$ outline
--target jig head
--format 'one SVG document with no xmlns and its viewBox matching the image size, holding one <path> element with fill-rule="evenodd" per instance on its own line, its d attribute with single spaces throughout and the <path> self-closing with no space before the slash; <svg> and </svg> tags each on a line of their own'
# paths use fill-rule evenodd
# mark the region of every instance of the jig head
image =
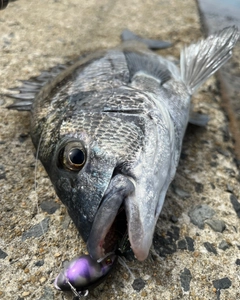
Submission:
<svg viewBox="0 0 240 300">
<path fill-rule="evenodd" d="M 62 291 L 72 291 L 75 296 L 79 298 L 88 294 L 88 289 L 92 289 L 98 285 L 109 275 L 113 268 L 116 264 L 117 260 L 117 255 L 114 253 L 110 253 L 97 261 L 92 259 L 90 255 L 84 255 L 75 258 L 66 264 L 64 269 L 59 273 L 54 282 L 55 288 Z"/>
</svg>

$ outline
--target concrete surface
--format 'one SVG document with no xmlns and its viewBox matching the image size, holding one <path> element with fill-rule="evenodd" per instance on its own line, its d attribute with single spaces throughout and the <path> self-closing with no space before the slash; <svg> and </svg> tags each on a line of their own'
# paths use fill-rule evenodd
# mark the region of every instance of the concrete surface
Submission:
<svg viewBox="0 0 240 300">
<path fill-rule="evenodd" d="M 111 276 L 100 286 L 91 292 L 88 299 L 172 299 L 212 299 L 231 300 L 240 299 L 240 203 L 240 178 L 236 163 L 231 133 L 228 128 L 227 119 L 221 108 L 221 98 L 217 87 L 215 78 L 211 78 L 194 97 L 195 110 L 210 115 L 210 122 L 206 128 L 189 127 L 184 142 L 182 158 L 173 184 L 169 190 L 165 204 L 158 223 L 152 249 L 148 259 L 144 262 L 131 261 L 127 263 L 136 280 L 130 274 L 127 269 L 119 264 Z M 178 57 L 181 46 L 202 36 L 196 3 L 190 0 L 111 1 L 47 0 L 36 1 L 22 0 L 11 2 L 5 11 L 0 11 L 0 93 L 6 93 L 8 88 L 21 84 L 17 81 L 38 75 L 43 70 L 83 53 L 116 45 L 120 42 L 119 35 L 123 29 L 127 28 L 149 38 L 160 38 L 174 42 L 174 48 L 159 52 L 164 55 L 171 55 Z M 55 299 L 73 299 L 73 294 L 64 294 L 55 290 L 52 283 L 61 268 L 62 262 L 85 252 L 86 249 L 64 208 L 60 203 L 42 166 L 38 162 L 37 171 L 37 192 L 35 188 L 34 179 L 35 152 L 29 136 L 29 114 L 25 112 L 8 111 L 5 107 L 13 101 L 1 95 L 0 100 L 0 261 L 0 299 L 28 299 L 50 300 Z M 51 201 L 61 205 L 53 214 L 49 214 L 41 209 L 41 204 Z M 45 234 L 37 238 L 35 225 L 44 220 Z M 35 237 L 26 238 L 31 232 L 35 232 Z"/>
</svg>

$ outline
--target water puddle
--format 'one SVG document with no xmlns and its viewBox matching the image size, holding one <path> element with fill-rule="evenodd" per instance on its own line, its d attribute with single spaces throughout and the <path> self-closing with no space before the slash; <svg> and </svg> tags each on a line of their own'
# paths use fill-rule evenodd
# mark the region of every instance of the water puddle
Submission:
<svg viewBox="0 0 240 300">
<path fill-rule="evenodd" d="M 211 33 L 219 29 L 219 28 L 223 28 L 228 26 L 235 25 L 239 27 L 240 29 L 240 0 L 210 0 L 212 1 L 206 0 L 198 0 L 199 8 L 203 17 L 204 18 L 209 30 L 209 33 Z"/>
</svg>

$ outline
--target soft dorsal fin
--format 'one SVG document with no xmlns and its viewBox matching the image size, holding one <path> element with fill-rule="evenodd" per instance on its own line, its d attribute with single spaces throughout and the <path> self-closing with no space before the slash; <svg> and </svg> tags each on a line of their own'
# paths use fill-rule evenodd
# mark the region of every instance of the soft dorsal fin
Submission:
<svg viewBox="0 0 240 300">
<path fill-rule="evenodd" d="M 161 85 L 163 84 L 170 79 L 171 79 L 171 74 L 169 70 L 162 64 L 160 62 L 156 56 L 147 56 L 143 54 L 134 52 L 126 51 L 124 51 L 124 55 L 125 55 L 129 71 L 130 77 L 130 81 L 131 81 L 135 74 L 139 72 L 144 73 L 153 77 L 159 80 Z"/>
</svg>

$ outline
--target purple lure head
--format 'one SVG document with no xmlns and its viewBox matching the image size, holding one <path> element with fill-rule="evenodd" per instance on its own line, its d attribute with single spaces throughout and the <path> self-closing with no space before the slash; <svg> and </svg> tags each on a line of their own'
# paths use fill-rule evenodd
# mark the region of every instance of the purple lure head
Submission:
<svg viewBox="0 0 240 300">
<path fill-rule="evenodd" d="M 59 290 L 64 291 L 72 290 L 72 287 L 79 291 L 84 291 L 90 288 L 92 288 L 100 284 L 103 279 L 108 275 L 115 265 L 117 260 L 117 255 L 113 254 L 108 254 L 103 260 L 99 262 L 92 259 L 89 255 L 85 255 L 75 258 L 67 264 L 63 270 L 59 274 L 55 280 L 54 283 L 55 288 Z"/>
</svg>

